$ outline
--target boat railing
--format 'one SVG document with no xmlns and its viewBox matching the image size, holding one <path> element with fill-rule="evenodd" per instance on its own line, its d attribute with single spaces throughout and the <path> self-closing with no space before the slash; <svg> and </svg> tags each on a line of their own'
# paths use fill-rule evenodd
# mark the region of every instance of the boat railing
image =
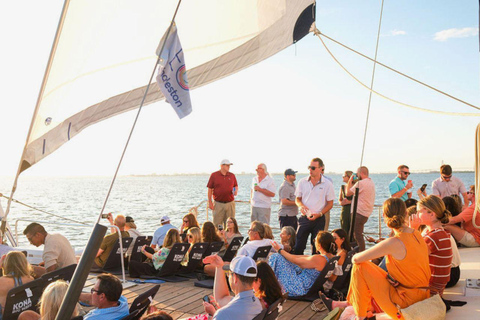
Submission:
<svg viewBox="0 0 480 320">
<path fill-rule="evenodd" d="M 377 210 L 378 229 L 378 233 L 364 232 L 365 235 L 369 234 L 378 236 L 378 238 L 382 238 L 382 221 L 383 221 L 382 217 L 383 213 L 382 209 L 382 205 L 374 205 L 374 211 Z M 203 200 L 197 206 L 190 209 L 189 213 L 193 213 L 198 217 L 198 209 L 202 207 L 206 202 L 205 211 L 206 217 L 206 221 L 210 221 L 209 216 L 210 209 L 209 209 L 207 200 Z M 236 204 L 246 205 L 250 205 L 250 201 L 236 200 L 235 201 Z M 280 203 L 276 202 L 272 202 L 272 212 L 279 207 Z M 341 210 L 342 206 L 338 204 L 334 204 L 332 210 Z M 270 225 L 271 229 L 279 231 L 281 228 L 271 225 Z M 239 225 L 239 227 L 245 227 L 245 226 Z"/>
</svg>

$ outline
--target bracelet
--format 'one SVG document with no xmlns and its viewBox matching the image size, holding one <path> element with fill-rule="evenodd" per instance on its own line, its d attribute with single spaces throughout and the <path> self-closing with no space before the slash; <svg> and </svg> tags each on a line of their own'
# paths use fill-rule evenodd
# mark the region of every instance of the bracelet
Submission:
<svg viewBox="0 0 480 320">
<path fill-rule="evenodd" d="M 281 256 L 281 251 L 284 249 L 280 248 L 279 248 L 278 252 Z"/>
</svg>

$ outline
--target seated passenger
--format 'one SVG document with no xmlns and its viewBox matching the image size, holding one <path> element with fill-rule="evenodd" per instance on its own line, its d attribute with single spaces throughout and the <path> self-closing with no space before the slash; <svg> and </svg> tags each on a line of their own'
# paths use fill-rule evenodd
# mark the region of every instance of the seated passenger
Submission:
<svg viewBox="0 0 480 320">
<path fill-rule="evenodd" d="M 35 223 L 30 223 L 25 229 L 23 233 L 26 236 L 30 243 L 37 247 L 43 244 L 44 246 L 44 250 L 42 255 L 43 263 L 43 267 L 35 267 L 35 275 L 40 276 L 46 272 L 49 272 L 77 263 L 74 250 L 68 240 L 62 234 L 48 234 L 42 225 Z"/>
<path fill-rule="evenodd" d="M 162 226 L 157 229 L 154 233 L 153 238 L 151 244 L 151 246 L 154 250 L 156 247 L 160 248 L 163 244 L 165 236 L 168 231 L 169 230 L 175 228 L 170 222 L 170 218 L 167 216 L 163 216 L 160 221 Z"/>
<path fill-rule="evenodd" d="M 473 224 L 473 217 L 475 209 L 475 187 L 473 184 L 467 194 L 468 199 L 472 204 L 461 212 L 457 217 L 453 217 L 449 220 L 448 225 L 444 226 L 446 230 L 450 232 L 455 239 L 461 244 L 468 247 L 476 247 L 480 246 L 480 229 L 477 229 Z M 480 213 L 477 213 L 475 221 L 476 225 L 480 225 Z M 454 223 L 462 222 L 463 225 L 462 229 L 454 225 Z"/>
<path fill-rule="evenodd" d="M 141 275 L 155 275 L 157 272 L 163 265 L 171 249 L 175 243 L 180 243 L 182 242 L 177 229 L 170 229 L 167 233 L 162 247 L 159 251 L 155 252 L 151 247 L 144 245 L 140 251 L 150 260 L 144 262 L 134 261 L 129 261 L 129 271 L 130 277 L 138 277 Z"/>
<path fill-rule="evenodd" d="M 194 244 L 201 242 L 201 236 L 200 229 L 196 227 L 192 227 L 194 228 L 190 228 L 187 232 L 187 241 L 190 245 L 190 246 L 182 262 L 183 267 L 188 265 L 190 252 Z"/>
<path fill-rule="evenodd" d="M 239 231 L 237 221 L 234 217 L 229 217 L 226 221 L 226 230 L 219 231 L 220 236 L 222 237 L 224 241 L 227 248 L 235 237 L 240 237 L 242 236 L 240 232 Z"/>
<path fill-rule="evenodd" d="M 450 239 L 450 235 L 443 229 L 442 224 L 448 223 L 450 212 L 446 209 L 443 201 L 438 196 L 430 195 L 420 200 L 417 204 L 417 214 L 410 217 L 410 228 L 417 229 L 420 224 L 427 226 L 422 234 L 425 241 L 428 247 L 429 260 L 431 275 L 429 286 L 431 295 L 436 294 L 442 295 L 446 285 L 449 281 L 453 254 Z"/>
<path fill-rule="evenodd" d="M 294 228 L 290 226 L 286 226 L 281 229 L 280 235 L 281 243 L 284 247 L 284 250 L 290 253 L 295 247 L 296 236 L 296 232 Z"/>
<path fill-rule="evenodd" d="M 348 252 L 352 250 L 349 240 L 348 234 L 342 229 L 336 229 L 332 231 L 333 238 L 334 237 L 337 248 L 336 256 L 340 256 L 334 272 L 323 286 L 326 293 L 332 288 L 334 283 L 338 276 L 343 275 L 343 266 L 347 257 Z"/>
<path fill-rule="evenodd" d="M 91 293 L 80 293 L 80 301 L 84 302 L 96 307 L 96 308 L 92 310 L 83 317 L 84 320 L 117 320 L 121 319 L 129 314 L 129 308 L 127 300 L 122 294 L 123 289 L 120 280 L 112 274 L 101 274 L 97 276 L 97 280 L 94 286 L 91 290 Z"/>
<path fill-rule="evenodd" d="M 208 221 L 207 221 L 203 223 L 201 230 L 202 242 L 208 243 L 209 244 L 213 242 L 224 242 L 217 233 L 217 230 L 215 226 L 212 222 Z M 221 249 L 219 254 L 222 255 L 225 251 L 225 245 L 223 245 Z"/>
<path fill-rule="evenodd" d="M 64 280 L 59 280 L 49 284 L 44 291 L 41 298 L 39 302 L 40 314 L 31 310 L 25 311 L 20 314 L 18 320 L 55 320 L 56 317 L 61 305 L 68 288 L 68 284 Z M 78 316 L 78 310 L 76 307 L 71 317 L 72 318 Z"/>
<path fill-rule="evenodd" d="M 256 251 L 259 247 L 266 246 L 271 246 L 273 241 L 269 239 L 265 239 L 265 232 L 264 223 L 257 221 L 251 222 L 251 226 L 248 231 L 249 241 L 237 251 L 237 256 L 244 255 L 251 257 L 253 257 Z"/>
<path fill-rule="evenodd" d="M 347 301 L 333 301 L 320 294 L 329 310 L 337 307 L 344 308 L 352 305 L 356 316 L 362 319 L 373 313 L 372 306 L 372 298 L 378 305 L 391 319 L 404 319 L 397 306 L 403 309 L 430 296 L 428 288 L 431 273 L 428 258 L 428 247 L 419 232 L 406 226 L 406 207 L 404 201 L 398 198 L 388 198 L 383 205 L 383 212 L 385 221 L 388 227 L 394 230 L 394 236 L 385 240 L 363 252 L 354 255 L 352 259 L 353 265 Z M 390 278 L 398 282 L 399 286 L 393 286 L 387 278 L 387 272 L 369 261 L 382 256 L 386 256 L 386 264 Z"/>
<path fill-rule="evenodd" d="M 266 223 L 264 223 L 265 234 L 264 238 L 267 239 L 274 240 L 273 232 L 270 226 Z"/>
<path fill-rule="evenodd" d="M 104 238 L 97 253 L 96 257 L 93 264 L 93 268 L 103 268 L 116 242 L 119 237 L 117 233 L 116 228 L 112 228 L 112 233 L 104 237 Z M 117 215 L 114 221 L 111 213 L 109 213 L 108 219 L 112 225 L 116 226 L 120 229 L 122 238 L 129 237 L 129 233 L 125 230 L 126 220 L 125 216 L 121 215 Z"/>
<path fill-rule="evenodd" d="M 132 242 L 127 251 L 127 256 L 130 257 L 132 253 L 133 247 L 136 240 L 138 236 L 143 236 L 138 230 L 133 218 L 129 216 L 126 217 L 125 231 L 127 231 L 128 232 L 130 237 L 132 237 Z"/>
<path fill-rule="evenodd" d="M 271 255 L 269 259 L 269 263 L 280 283 L 289 296 L 302 296 L 306 294 L 317 278 L 320 273 L 330 260 L 335 255 L 337 248 L 334 237 L 329 232 L 320 231 L 315 238 L 315 244 L 316 250 L 320 252 L 320 256 L 316 254 L 311 256 L 303 255 L 304 256 L 290 254 L 281 248 L 279 244 L 273 241 L 273 247 L 278 253 Z"/>
<path fill-rule="evenodd" d="M 188 229 L 195 227 L 200 228 L 197 220 L 195 215 L 191 213 L 187 213 L 183 218 L 183 222 L 181 228 L 180 228 L 182 239 L 184 239 L 184 242 L 187 242 L 186 235 Z"/>
<path fill-rule="evenodd" d="M 265 308 L 267 308 L 272 304 L 279 299 L 283 297 L 282 290 L 281 286 L 269 264 L 265 261 L 257 262 L 257 276 L 253 283 L 253 289 L 257 298 L 259 298 Z"/>
<path fill-rule="evenodd" d="M 0 268 L 3 268 L 3 272 L 4 276 L 0 277 L 0 314 L 2 314 L 5 306 L 7 294 L 11 289 L 27 283 L 35 279 L 32 276 L 33 271 L 25 256 L 22 252 L 18 251 L 11 251 L 4 255 L 0 259 Z"/>
</svg>

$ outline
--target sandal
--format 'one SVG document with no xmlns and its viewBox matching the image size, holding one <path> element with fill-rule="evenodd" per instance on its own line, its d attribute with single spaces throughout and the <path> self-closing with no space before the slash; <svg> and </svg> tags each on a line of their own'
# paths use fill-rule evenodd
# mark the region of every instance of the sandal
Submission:
<svg viewBox="0 0 480 320">
<path fill-rule="evenodd" d="M 333 309 L 332 304 L 332 300 L 326 297 L 323 293 L 319 293 L 320 297 L 320 298 L 325 306 L 329 311 L 332 311 Z"/>
<path fill-rule="evenodd" d="M 311 305 L 311 309 L 316 312 L 322 312 L 326 310 L 327 310 L 327 308 L 323 302 L 323 300 L 321 299 L 317 299 L 313 301 Z"/>
</svg>

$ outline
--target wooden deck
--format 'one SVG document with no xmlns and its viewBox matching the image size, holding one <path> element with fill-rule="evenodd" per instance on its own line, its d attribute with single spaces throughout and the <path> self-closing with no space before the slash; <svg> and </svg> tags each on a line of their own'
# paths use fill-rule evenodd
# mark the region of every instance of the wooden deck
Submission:
<svg viewBox="0 0 480 320">
<path fill-rule="evenodd" d="M 212 290 L 200 288 L 194 286 L 194 280 L 182 282 L 167 282 L 160 284 L 160 288 L 152 303 L 156 307 L 167 312 L 175 319 L 181 319 L 190 317 L 204 312 L 202 301 L 203 296 L 212 294 Z M 284 304 L 279 319 L 323 319 L 328 312 L 323 312 L 319 313 L 312 311 L 310 307 L 311 303 L 291 300 L 287 300 Z M 128 300 L 130 305 L 137 296 L 156 285 L 151 283 L 145 284 L 136 284 L 135 286 L 124 289 L 123 294 Z M 89 289 L 94 285 L 96 274 L 91 274 L 84 287 Z"/>
</svg>

